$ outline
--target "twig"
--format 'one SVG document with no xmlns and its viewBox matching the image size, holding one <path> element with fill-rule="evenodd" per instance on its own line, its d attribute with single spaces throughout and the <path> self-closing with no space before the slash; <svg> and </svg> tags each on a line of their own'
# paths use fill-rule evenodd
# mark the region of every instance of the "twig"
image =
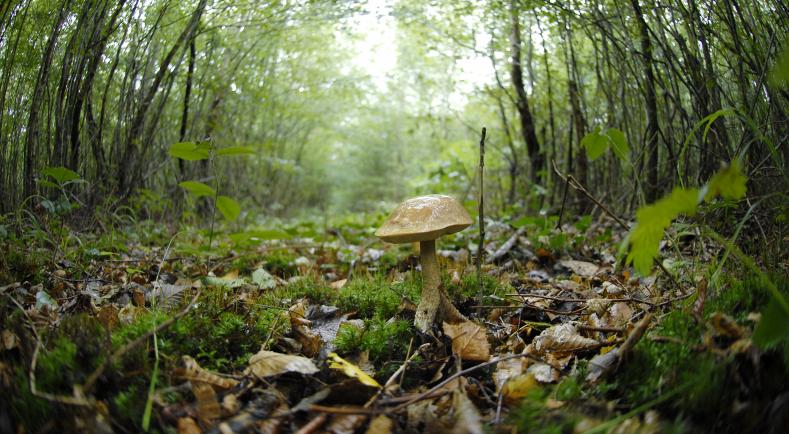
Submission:
<svg viewBox="0 0 789 434">
<path fill-rule="evenodd" d="M 584 303 L 589 301 L 589 299 L 570 298 L 566 298 L 543 295 L 518 293 L 516 294 L 506 294 L 506 296 L 525 298 L 538 298 L 561 302 L 574 303 Z M 613 299 L 604 298 L 602 299 L 608 302 L 631 302 L 645 304 L 653 307 L 657 305 L 650 301 L 629 297 L 631 298 L 611 298 Z"/>
<path fill-rule="evenodd" d="M 484 160 L 485 146 L 486 128 L 482 127 L 479 145 L 479 193 L 478 218 L 480 234 L 477 252 L 477 262 L 476 266 L 478 289 L 478 294 L 477 299 L 481 304 L 484 291 L 482 277 L 482 264 L 484 260 L 485 227 L 484 224 Z M 482 312 L 478 310 L 478 315 Z"/>
<path fill-rule="evenodd" d="M 630 230 L 626 223 L 617 216 L 601 203 L 582 185 L 570 174 L 565 175 L 560 172 L 554 161 L 553 168 L 557 175 L 566 181 L 575 189 L 582 193 L 604 212 L 612 218 L 625 230 Z M 664 266 L 658 256 L 652 260 L 669 278 L 678 290 L 684 290 L 676 279 Z"/>
</svg>

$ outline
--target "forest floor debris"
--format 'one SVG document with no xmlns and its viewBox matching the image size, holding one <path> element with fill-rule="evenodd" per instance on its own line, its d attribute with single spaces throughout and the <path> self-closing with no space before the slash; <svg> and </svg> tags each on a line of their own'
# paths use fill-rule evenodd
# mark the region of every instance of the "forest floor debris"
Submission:
<svg viewBox="0 0 789 434">
<path fill-rule="evenodd" d="M 776 427 L 787 404 L 785 386 L 789 380 L 789 351 L 757 349 L 749 339 L 767 291 L 757 278 L 726 276 L 724 284 L 709 292 L 700 263 L 673 266 L 674 277 L 640 278 L 615 263 L 616 226 L 584 220 L 558 229 L 534 219 L 514 228 L 500 223 L 486 245 L 489 261 L 484 267 L 482 300 L 468 251 L 475 251 L 471 235 L 458 234 L 441 245 L 442 284 L 469 322 L 444 325 L 428 334 L 418 333 L 412 323 L 421 285 L 415 254 L 409 248 L 375 244 L 365 230 L 309 237 L 296 236 L 286 240 L 220 241 L 220 248 L 203 249 L 201 236 L 177 241 L 169 258 L 160 243 L 131 242 L 113 251 L 97 239 L 77 252 L 60 253 L 33 270 L 22 263 L 7 263 L 3 272 L 21 279 L 1 286 L 0 384 L 7 399 L 0 407 L 0 424 L 29 431 L 64 430 L 134 432 L 144 428 L 144 414 L 151 412 L 150 428 L 163 432 L 330 432 L 334 433 L 461 432 L 555 432 L 566 431 L 663 432 L 671 430 L 708 430 L 715 425 L 726 431 Z M 27 244 L 7 242 L 3 252 L 25 248 Z M 786 293 L 789 280 L 778 276 L 779 288 Z"/>
</svg>

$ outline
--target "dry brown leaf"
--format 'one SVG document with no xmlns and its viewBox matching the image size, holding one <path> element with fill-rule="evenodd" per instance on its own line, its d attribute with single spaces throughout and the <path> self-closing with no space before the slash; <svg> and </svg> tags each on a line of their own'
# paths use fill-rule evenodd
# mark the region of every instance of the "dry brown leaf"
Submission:
<svg viewBox="0 0 789 434">
<path fill-rule="evenodd" d="M 523 361 L 520 359 L 507 359 L 496 364 L 496 368 L 493 375 L 493 378 L 497 393 L 501 391 L 502 386 L 511 378 L 522 374 L 523 370 Z M 505 357 L 510 354 L 503 354 L 499 357 Z"/>
<path fill-rule="evenodd" d="M 485 431 L 482 424 L 482 419 L 478 409 L 468 398 L 464 390 L 458 388 L 453 395 L 453 408 L 455 422 L 451 432 L 457 434 L 483 434 Z"/>
<path fill-rule="evenodd" d="M 197 424 L 195 420 L 190 417 L 183 417 L 178 419 L 177 426 L 178 430 L 178 434 L 201 434 L 202 431 Z"/>
<path fill-rule="evenodd" d="M 344 414 L 342 415 L 335 415 L 325 430 L 329 433 L 336 434 L 352 434 L 356 432 L 356 429 L 360 427 L 366 420 L 368 416 L 362 415 L 352 415 Z"/>
<path fill-rule="evenodd" d="M 113 331 L 119 322 L 119 309 L 112 304 L 106 304 L 98 311 L 97 318 L 105 328 L 109 331 Z"/>
<path fill-rule="evenodd" d="M 2 336 L 3 348 L 6 350 L 11 350 L 19 345 L 19 341 L 16 335 L 11 331 L 5 328 L 2 332 Z"/>
<path fill-rule="evenodd" d="M 486 328 L 476 323 L 469 321 L 465 321 L 460 323 L 454 324 L 443 323 L 443 327 L 444 333 L 452 339 L 452 347 L 453 353 L 458 354 L 462 360 L 475 361 L 487 361 L 490 357 L 490 346 L 487 340 Z"/>
<path fill-rule="evenodd" d="M 238 384 L 238 380 L 223 377 L 213 372 L 200 367 L 196 360 L 189 356 L 183 356 L 182 360 L 184 365 L 183 368 L 176 369 L 176 375 L 193 382 L 198 381 L 222 389 L 230 389 Z"/>
<path fill-rule="evenodd" d="M 198 416 L 204 424 L 209 425 L 221 415 L 221 408 L 217 399 L 216 393 L 211 385 L 198 381 L 191 381 L 191 387 L 192 391 L 197 400 L 197 406 Z"/>
<path fill-rule="evenodd" d="M 330 287 L 333 289 L 337 290 L 341 289 L 346 285 L 347 281 L 347 279 L 341 279 L 330 283 Z"/>
<path fill-rule="evenodd" d="M 617 302 L 610 306 L 607 310 L 608 317 L 606 322 L 608 326 L 615 327 L 622 327 L 628 324 L 634 313 L 631 307 L 627 303 L 621 302 Z"/>
<path fill-rule="evenodd" d="M 385 415 L 378 415 L 370 422 L 369 426 L 364 434 L 391 434 L 394 425 L 391 419 Z"/>
<path fill-rule="evenodd" d="M 560 260 L 557 264 L 568 269 L 573 273 L 578 276 L 586 278 L 590 278 L 594 276 L 599 271 L 600 267 L 596 264 L 589 262 L 574 260 Z"/>
<path fill-rule="evenodd" d="M 249 367 L 245 370 L 245 374 L 253 374 L 259 378 L 263 378 L 288 372 L 295 372 L 303 374 L 312 374 L 320 371 L 309 358 L 283 354 L 265 350 L 262 350 L 250 358 Z"/>
<path fill-rule="evenodd" d="M 596 349 L 600 347 L 600 343 L 596 340 L 583 337 L 578 334 L 575 326 L 569 323 L 553 326 L 545 330 L 538 336 L 532 342 L 527 349 L 532 354 L 540 356 L 548 353 L 552 353 L 557 357 L 579 351 Z"/>
</svg>

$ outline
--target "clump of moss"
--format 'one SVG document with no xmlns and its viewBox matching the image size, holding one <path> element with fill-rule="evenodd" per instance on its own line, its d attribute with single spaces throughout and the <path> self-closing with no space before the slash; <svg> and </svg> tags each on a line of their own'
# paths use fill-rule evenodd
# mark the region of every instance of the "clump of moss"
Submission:
<svg viewBox="0 0 789 434">
<path fill-rule="evenodd" d="M 291 277 L 297 274 L 297 268 L 294 263 L 296 256 L 288 250 L 274 250 L 265 257 L 265 266 L 268 271 L 273 274 L 285 278 Z"/>
<path fill-rule="evenodd" d="M 462 277 L 460 284 L 453 284 L 446 275 L 443 284 L 447 289 L 448 294 L 453 298 L 456 303 L 465 301 L 468 299 L 477 297 L 479 293 L 479 283 L 477 279 L 476 273 L 468 273 Z M 482 295 L 486 296 L 497 293 L 500 288 L 500 284 L 496 278 L 487 274 L 482 274 Z"/>
<path fill-rule="evenodd" d="M 337 302 L 339 307 L 345 311 L 356 311 L 360 318 L 372 318 L 376 316 L 383 318 L 389 318 L 396 314 L 401 301 L 401 296 L 391 288 L 391 284 L 387 283 L 380 277 L 372 279 L 354 279 L 341 289 Z"/>
<path fill-rule="evenodd" d="M 408 321 L 403 320 L 387 321 L 377 318 L 365 322 L 365 327 L 361 328 L 351 325 L 344 325 L 340 327 L 335 342 L 337 350 L 341 353 L 352 353 L 367 350 L 371 361 L 376 362 L 393 359 L 398 360 L 404 357 L 410 339 L 413 335 L 413 325 Z"/>
</svg>

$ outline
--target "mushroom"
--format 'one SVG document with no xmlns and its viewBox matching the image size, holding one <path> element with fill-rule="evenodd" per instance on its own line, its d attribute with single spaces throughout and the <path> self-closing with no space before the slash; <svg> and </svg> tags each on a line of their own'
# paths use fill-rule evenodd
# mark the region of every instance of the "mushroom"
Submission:
<svg viewBox="0 0 789 434">
<path fill-rule="evenodd" d="M 443 235 L 459 232 L 472 224 L 472 219 L 464 208 L 452 197 L 445 195 L 428 195 L 409 199 L 399 205 L 374 235 L 386 242 L 399 244 L 404 243 L 419 242 L 420 255 L 423 277 L 423 285 L 421 297 L 414 321 L 417 328 L 426 333 L 436 321 L 458 322 L 466 319 L 454 306 L 440 287 L 440 276 L 436 255 L 435 240 Z"/>
</svg>

